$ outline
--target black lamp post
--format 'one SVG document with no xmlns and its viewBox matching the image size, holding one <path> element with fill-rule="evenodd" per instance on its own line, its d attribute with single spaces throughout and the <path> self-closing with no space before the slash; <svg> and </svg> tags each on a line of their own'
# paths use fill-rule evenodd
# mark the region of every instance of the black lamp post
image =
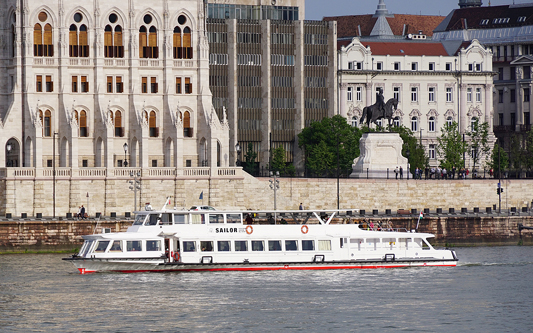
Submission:
<svg viewBox="0 0 533 333">
<path fill-rule="evenodd" d="M 127 157 L 128 144 L 126 143 L 124 143 L 123 147 L 125 155 L 124 164 L 123 163 L 124 167 L 127 167 L 128 166 Z"/>
<path fill-rule="evenodd" d="M 407 146 L 406 154 L 407 160 L 408 158 L 407 169 L 407 180 L 409 180 L 410 168 L 409 159 L 410 155 L 410 151 L 408 147 Z"/>
<path fill-rule="evenodd" d="M 238 142 L 235 146 L 236 154 L 237 152 L 236 162 L 236 166 L 240 166 L 241 165 L 240 156 L 241 151 L 241 147 L 239 143 Z"/>
</svg>

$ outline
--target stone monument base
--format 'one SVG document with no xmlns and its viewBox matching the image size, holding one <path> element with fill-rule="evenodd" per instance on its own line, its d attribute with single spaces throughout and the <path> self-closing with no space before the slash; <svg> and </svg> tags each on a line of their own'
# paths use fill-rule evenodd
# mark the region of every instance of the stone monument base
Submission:
<svg viewBox="0 0 533 333">
<path fill-rule="evenodd" d="M 354 164 L 352 166 L 353 170 L 350 176 L 352 178 L 388 178 L 392 179 L 396 178 L 395 172 L 396 167 L 403 169 L 403 178 L 407 178 L 408 168 L 408 160 L 401 155 L 402 149 L 403 141 L 398 133 L 377 132 L 375 133 L 364 133 L 360 141 L 360 156 L 354 160 Z M 400 179 L 400 173 L 398 173 L 398 179 Z M 410 174 L 409 178 L 412 178 Z"/>
</svg>

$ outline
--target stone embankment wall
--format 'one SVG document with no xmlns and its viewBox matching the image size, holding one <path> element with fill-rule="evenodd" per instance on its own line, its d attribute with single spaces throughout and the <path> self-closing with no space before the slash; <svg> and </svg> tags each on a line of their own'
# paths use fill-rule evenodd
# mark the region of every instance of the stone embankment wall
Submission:
<svg viewBox="0 0 533 333">
<path fill-rule="evenodd" d="M 102 228 L 110 228 L 110 232 L 125 231 L 132 221 L 74 221 L 6 221 L 0 222 L 0 252 L 35 250 L 68 250 L 78 248 L 82 245 L 82 235 L 97 233 L 101 232 Z M 484 245 L 507 244 L 518 244 L 519 238 L 518 224 L 521 223 L 525 226 L 533 227 L 533 216 L 525 216 L 493 217 L 488 216 L 476 217 L 457 216 L 455 217 L 444 216 L 424 218 L 420 222 L 418 231 L 436 234 L 435 243 L 442 245 L 453 245 L 458 246 L 468 244 Z M 393 228 L 404 228 L 409 231 L 415 229 L 418 220 L 416 216 L 408 217 L 391 217 L 390 221 Z M 373 220 L 376 226 L 378 221 L 386 221 L 390 218 L 376 218 L 372 217 L 366 218 L 359 217 L 340 220 L 336 223 L 360 223 L 366 220 Z M 523 243 L 533 245 L 533 230 L 522 230 Z"/>
<path fill-rule="evenodd" d="M 459 212 L 462 207 L 471 211 L 477 206 L 481 211 L 498 204 L 498 197 L 496 193 L 497 179 L 458 180 L 339 179 L 339 208 L 344 209 L 363 209 L 369 212 L 375 209 L 379 211 L 405 209 L 430 210 L 454 208 Z M 141 207 L 148 201 L 156 209 L 161 207 L 168 196 L 172 197 L 172 204 L 179 208 L 202 204 L 214 206 L 219 209 L 245 209 L 270 210 L 274 208 L 274 191 L 269 187 L 271 178 L 255 178 L 237 168 L 230 176 L 183 178 L 160 175 L 143 177 L 141 189 L 137 194 Z M 114 211 L 118 217 L 134 210 L 134 194 L 129 188 L 130 177 L 101 178 L 95 177 L 91 179 L 61 179 L 56 181 L 55 215 L 65 217 L 67 213 L 76 213 L 80 205 L 85 205 L 90 216 L 94 216 L 96 212 L 109 217 Z M 51 179 L 17 179 L 9 178 L 0 180 L 0 217 L 10 213 L 13 217 L 20 217 L 23 212 L 29 216 L 53 216 L 53 188 Z M 295 210 L 301 202 L 306 209 L 332 209 L 337 207 L 337 179 L 279 178 L 279 188 L 276 192 L 276 206 L 278 210 Z M 530 209 L 533 198 L 533 179 L 502 180 L 503 191 L 501 209 L 516 207 L 520 212 L 522 207 Z"/>
</svg>

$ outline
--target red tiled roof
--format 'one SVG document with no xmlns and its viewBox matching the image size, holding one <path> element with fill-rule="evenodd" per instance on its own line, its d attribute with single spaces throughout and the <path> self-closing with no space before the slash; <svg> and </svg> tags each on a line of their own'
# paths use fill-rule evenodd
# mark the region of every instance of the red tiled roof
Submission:
<svg viewBox="0 0 533 333">
<path fill-rule="evenodd" d="M 420 42 L 407 41 L 405 42 L 368 42 L 362 41 L 361 43 L 366 47 L 370 46 L 371 51 L 373 55 L 382 55 L 401 56 L 405 55 L 414 56 L 420 56 L 424 55 L 429 56 L 446 56 L 450 55 L 446 51 L 442 43 Z M 352 41 L 339 41 L 338 44 L 339 50 L 341 46 L 347 46 Z"/>
<path fill-rule="evenodd" d="M 400 14 L 395 14 L 394 17 L 388 17 L 387 20 L 394 34 L 395 35 L 400 36 L 404 34 L 418 34 L 420 31 L 427 36 L 433 36 L 433 30 L 442 22 L 445 17 L 441 16 L 412 15 Z M 340 16 L 332 17 L 324 17 L 323 21 L 337 21 L 337 30 L 338 38 L 369 36 L 374 26 L 377 19 L 373 17 L 373 14 L 368 14 L 366 15 Z M 359 33 L 359 28 L 360 26 L 361 36 Z M 404 33 L 404 26 L 405 25 L 406 30 Z"/>
<path fill-rule="evenodd" d="M 477 7 L 457 9 L 451 15 L 449 22 L 445 28 L 444 31 L 461 30 L 466 28 L 479 29 L 485 29 L 504 28 L 522 26 L 533 25 L 533 4 L 526 4 L 514 6 L 510 5 L 487 7 Z M 509 18 L 508 23 L 495 23 L 494 20 L 500 18 Z M 525 21 L 521 22 L 517 22 L 519 17 L 526 17 Z M 485 19 L 489 20 L 487 24 L 481 25 L 481 21 Z"/>
</svg>

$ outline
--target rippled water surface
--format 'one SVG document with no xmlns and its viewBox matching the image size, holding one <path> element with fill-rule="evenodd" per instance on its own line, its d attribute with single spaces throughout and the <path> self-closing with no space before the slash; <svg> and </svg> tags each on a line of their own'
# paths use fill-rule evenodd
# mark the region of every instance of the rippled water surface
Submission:
<svg viewBox="0 0 533 333">
<path fill-rule="evenodd" d="M 398 269 L 318 271 L 230 272 L 123 274 L 96 274 L 80 275 L 72 264 L 60 260 L 65 255 L 0 255 L 0 332 L 103 332 L 236 331 L 241 332 L 264 331 L 335 331 L 394 332 L 399 331 L 422 332 L 525 332 L 533 329 L 533 247 L 484 247 L 480 248 L 456 248 L 461 263 L 455 268 L 430 267 Z"/>
</svg>

